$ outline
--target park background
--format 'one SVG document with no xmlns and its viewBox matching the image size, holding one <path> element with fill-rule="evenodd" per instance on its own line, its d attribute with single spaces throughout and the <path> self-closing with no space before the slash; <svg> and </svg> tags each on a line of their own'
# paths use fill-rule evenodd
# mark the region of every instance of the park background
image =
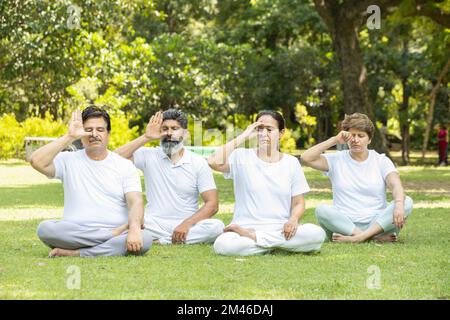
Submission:
<svg viewBox="0 0 450 320">
<path fill-rule="evenodd" d="M 419 0 L 217 0 L 97 0 L 12 0 L 0 2 L 0 187 L 0 297 L 9 299 L 24 298 L 105 298 L 242 299 L 366 298 L 389 299 L 402 298 L 449 299 L 448 251 L 450 196 L 450 169 L 437 166 L 437 124 L 449 124 L 450 108 L 448 73 L 450 66 L 450 2 Z M 363 244 L 358 246 L 325 244 L 320 255 L 278 255 L 238 259 L 214 256 L 210 246 L 156 246 L 143 258 L 122 258 L 89 260 L 45 259 L 47 249 L 38 241 L 35 231 L 40 220 L 62 217 L 63 198 L 62 185 L 35 173 L 25 161 L 25 137 L 58 137 L 65 133 L 71 111 L 91 103 L 105 105 L 112 116 L 111 150 L 142 134 L 149 117 L 159 110 L 178 108 L 189 114 L 189 131 L 193 133 L 196 120 L 202 124 L 203 146 L 216 146 L 226 142 L 208 135 L 207 130 L 245 129 L 260 109 L 280 110 L 287 119 L 287 132 L 282 141 L 282 150 L 298 156 L 305 149 L 337 133 L 337 124 L 347 113 L 360 112 L 368 114 L 378 128 L 371 147 L 390 155 L 399 167 L 406 191 L 416 202 L 414 213 L 396 245 Z M 304 169 L 313 191 L 308 195 L 305 222 L 316 222 L 313 209 L 318 203 L 332 201 L 329 181 L 319 173 Z M 216 175 L 221 205 L 218 218 L 230 222 L 234 200 L 231 183 Z M 82 287 L 75 290 L 67 288 L 67 269 L 74 264 L 82 269 Z M 370 289 L 367 283 L 372 265 L 381 271 L 381 286 Z M 380 132 L 387 134 L 385 141 Z"/>
</svg>

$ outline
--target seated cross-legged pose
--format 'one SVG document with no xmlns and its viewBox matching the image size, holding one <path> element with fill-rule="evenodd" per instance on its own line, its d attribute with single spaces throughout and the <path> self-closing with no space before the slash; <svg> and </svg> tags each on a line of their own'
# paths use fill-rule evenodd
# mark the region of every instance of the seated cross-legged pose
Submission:
<svg viewBox="0 0 450 320">
<path fill-rule="evenodd" d="M 79 256 L 83 257 L 104 256 L 122 256 L 128 253 L 143 254 L 148 251 L 152 243 L 152 237 L 149 231 L 141 230 L 144 218 L 144 204 L 138 172 L 131 162 L 111 152 L 107 148 L 111 127 L 109 115 L 105 110 L 94 106 L 89 106 L 82 113 L 78 110 L 73 113 L 67 134 L 35 151 L 31 158 L 31 166 L 48 177 L 62 180 L 64 188 L 64 214 L 62 220 L 50 220 L 41 222 L 37 231 L 40 240 L 51 248 L 49 256 Z M 75 152 L 62 152 L 70 143 L 80 138 L 85 149 Z"/>
<path fill-rule="evenodd" d="M 382 242 L 395 242 L 400 229 L 405 225 L 407 217 L 411 214 L 413 203 L 411 197 L 405 197 L 404 192 L 399 175 L 392 161 L 386 156 L 368 148 L 374 133 L 374 125 L 365 114 L 355 113 L 346 117 L 342 124 L 342 131 L 337 135 L 305 151 L 301 157 L 301 162 L 305 165 L 324 172 L 331 180 L 333 196 L 333 205 L 320 204 L 316 209 L 316 215 L 319 223 L 325 230 L 329 239 L 338 242 L 361 242 L 372 239 Z M 323 154 L 329 148 L 342 143 L 348 143 L 349 150 Z M 391 189 L 394 200 L 388 205 L 386 199 L 386 185 Z"/>
<path fill-rule="evenodd" d="M 207 160 L 211 168 L 224 173 L 225 178 L 233 179 L 235 199 L 234 215 L 231 224 L 226 227 L 223 234 L 218 237 L 214 244 L 214 249 L 217 254 L 226 255 L 239 255 L 243 256 L 267 253 L 275 249 L 279 249 L 294 252 L 308 252 L 319 251 L 325 238 L 325 233 L 323 229 L 313 224 L 298 224 L 305 211 L 304 194 L 310 190 L 299 162 L 295 157 L 279 152 L 279 146 L 280 140 L 284 132 L 285 123 L 281 113 L 268 110 L 260 112 L 257 116 L 256 122 L 250 125 L 245 132 L 226 144 Z M 235 149 L 246 140 L 257 136 L 258 147 L 249 149 L 241 148 Z"/>
<path fill-rule="evenodd" d="M 145 215 L 145 227 L 150 231 L 156 243 L 165 244 L 177 244 L 212 243 L 223 231 L 224 224 L 219 219 L 210 219 L 218 211 L 218 196 L 212 172 L 204 158 L 191 152 L 183 147 L 183 141 L 187 135 L 187 118 L 180 110 L 170 109 L 163 112 L 158 112 L 150 119 L 144 135 L 115 150 L 120 155 L 133 161 L 137 168 L 141 169 L 144 173 L 146 192 L 148 202 Z M 160 147 L 143 147 L 146 143 L 153 140 L 160 140 Z M 199 195 L 203 198 L 204 204 L 199 210 Z"/>
</svg>

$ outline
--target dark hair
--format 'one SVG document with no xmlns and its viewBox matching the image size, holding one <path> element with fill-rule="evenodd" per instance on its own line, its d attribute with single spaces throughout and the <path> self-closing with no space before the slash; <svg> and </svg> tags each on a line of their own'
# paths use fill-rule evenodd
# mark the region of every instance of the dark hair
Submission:
<svg viewBox="0 0 450 320">
<path fill-rule="evenodd" d="M 440 126 L 442 130 L 447 130 L 447 129 L 446 125 L 442 124 Z"/>
<path fill-rule="evenodd" d="M 285 129 L 285 120 L 282 114 L 276 111 L 270 110 L 262 110 L 257 114 L 256 121 L 258 121 L 258 119 L 265 115 L 269 115 L 270 116 L 277 121 L 278 125 L 278 128 L 281 132 L 281 130 Z"/>
<path fill-rule="evenodd" d="M 179 110 L 175 109 L 169 109 L 163 112 L 163 121 L 168 120 L 174 120 L 178 121 L 182 128 L 187 129 L 188 123 L 188 121 L 184 113 Z"/>
<path fill-rule="evenodd" d="M 105 121 L 107 125 L 107 131 L 110 132 L 111 130 L 111 126 L 110 117 L 108 113 L 101 107 L 96 106 L 94 105 L 90 105 L 83 110 L 82 115 L 82 119 L 83 123 L 89 119 L 90 118 L 98 118 L 102 117 Z"/>
<path fill-rule="evenodd" d="M 363 131 L 367 133 L 369 137 L 369 139 L 372 139 L 373 135 L 374 135 L 375 129 L 373 122 L 371 121 L 367 115 L 360 113 L 354 113 L 350 115 L 345 115 L 345 117 L 342 123 L 342 130 L 347 131 L 352 128 Z"/>
</svg>

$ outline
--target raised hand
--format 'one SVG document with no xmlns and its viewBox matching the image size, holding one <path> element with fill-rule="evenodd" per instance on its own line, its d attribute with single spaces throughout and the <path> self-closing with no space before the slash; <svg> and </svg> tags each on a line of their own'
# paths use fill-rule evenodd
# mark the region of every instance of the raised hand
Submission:
<svg viewBox="0 0 450 320">
<path fill-rule="evenodd" d="M 263 125 L 263 123 L 259 121 L 256 121 L 248 126 L 244 132 L 243 131 L 242 136 L 246 139 L 251 139 L 255 137 L 256 137 L 257 134 L 257 130 L 256 132 L 257 127 Z"/>
<path fill-rule="evenodd" d="M 337 144 L 344 144 L 349 142 L 352 138 L 352 136 L 350 132 L 346 131 L 341 131 L 335 136 Z"/>
<path fill-rule="evenodd" d="M 160 130 L 163 120 L 162 112 L 158 111 L 156 114 L 151 117 L 149 122 L 146 128 L 145 137 L 150 140 L 155 140 L 160 139 L 161 135 Z"/>
<path fill-rule="evenodd" d="M 82 119 L 81 111 L 78 108 L 76 111 L 72 112 L 71 122 L 70 120 L 68 134 L 72 139 L 77 140 L 83 137 L 92 135 L 92 133 L 88 132 L 85 131 L 83 126 Z"/>
</svg>

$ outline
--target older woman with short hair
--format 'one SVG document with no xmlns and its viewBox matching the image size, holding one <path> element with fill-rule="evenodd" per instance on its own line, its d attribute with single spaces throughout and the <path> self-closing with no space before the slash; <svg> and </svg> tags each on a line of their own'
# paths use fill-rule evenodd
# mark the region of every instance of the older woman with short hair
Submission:
<svg viewBox="0 0 450 320">
<path fill-rule="evenodd" d="M 411 214 L 413 203 L 411 197 L 405 197 L 400 177 L 392 161 L 386 156 L 368 148 L 374 133 L 375 128 L 371 120 L 365 114 L 355 113 L 346 117 L 342 123 L 342 130 L 335 136 L 305 151 L 301 157 L 302 164 L 324 172 L 331 180 L 333 195 L 333 205 L 320 204 L 316 209 L 316 215 L 320 225 L 324 228 L 329 239 L 338 242 L 351 242 L 356 243 L 366 241 L 371 239 L 381 241 L 396 242 L 398 233 L 406 223 L 406 218 Z M 324 152 L 337 144 L 348 143 L 349 150 L 323 154 Z M 392 192 L 393 200 L 388 204 L 386 200 L 386 184 Z"/>
</svg>

